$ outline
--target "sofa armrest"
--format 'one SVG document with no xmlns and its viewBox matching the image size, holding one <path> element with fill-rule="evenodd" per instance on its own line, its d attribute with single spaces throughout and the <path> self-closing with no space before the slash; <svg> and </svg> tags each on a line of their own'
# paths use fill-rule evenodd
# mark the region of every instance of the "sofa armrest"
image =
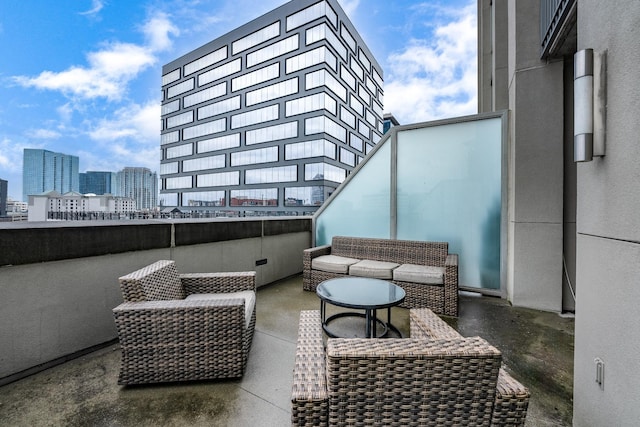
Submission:
<svg viewBox="0 0 640 427">
<path fill-rule="evenodd" d="M 310 260 L 319 256 L 332 254 L 331 253 L 331 245 L 321 245 L 323 246 L 319 246 L 303 250 L 303 261 L 306 257 Z"/>
<path fill-rule="evenodd" d="M 248 271 L 246 272 L 230 272 L 208 273 L 188 273 L 179 275 L 186 295 L 208 293 L 226 293 L 250 290 L 256 292 L 255 271 Z"/>
<path fill-rule="evenodd" d="M 326 426 L 328 421 L 328 398 L 326 380 L 325 355 L 321 319 L 319 310 L 303 310 L 300 314 L 299 327 L 293 376 L 292 394 L 291 398 L 292 404 L 292 426 Z"/>
<path fill-rule="evenodd" d="M 528 389 L 515 379 L 507 372 L 502 368 L 499 373 L 495 400 L 491 426 L 524 426 L 530 397 L 530 393 Z"/>
<path fill-rule="evenodd" d="M 447 339 L 462 338 L 462 336 L 453 328 L 429 309 L 427 308 L 421 308 L 419 309 L 410 309 L 410 335 L 412 338 L 435 339 Z"/>
<path fill-rule="evenodd" d="M 444 291 L 444 298 L 445 304 L 443 314 L 445 315 L 457 317 L 458 315 L 458 254 L 448 254 L 445 264 Z"/>
</svg>

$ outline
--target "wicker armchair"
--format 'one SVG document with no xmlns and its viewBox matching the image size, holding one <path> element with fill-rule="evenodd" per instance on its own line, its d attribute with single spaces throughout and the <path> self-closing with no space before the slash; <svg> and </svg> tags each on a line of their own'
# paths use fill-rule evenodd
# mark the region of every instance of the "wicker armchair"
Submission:
<svg viewBox="0 0 640 427">
<path fill-rule="evenodd" d="M 244 372 L 255 329 L 256 316 L 255 301 L 255 272 L 184 274 L 178 274 L 174 261 L 162 260 L 127 275 L 119 278 L 121 290 L 125 301 L 113 310 L 122 352 L 119 384 L 136 384 L 241 377 Z"/>
<path fill-rule="evenodd" d="M 443 332 L 443 338 L 421 336 L 402 339 L 328 339 L 325 352 L 319 310 L 301 311 L 292 390 L 292 426 L 299 426 L 448 426 L 524 426 L 529 396 L 528 391 L 501 369 L 501 353 L 480 337 L 465 338 L 453 334 L 429 316 L 418 327 L 427 332 Z M 422 313 L 432 312 L 425 310 L 411 317 L 411 322 L 423 320 Z"/>
</svg>

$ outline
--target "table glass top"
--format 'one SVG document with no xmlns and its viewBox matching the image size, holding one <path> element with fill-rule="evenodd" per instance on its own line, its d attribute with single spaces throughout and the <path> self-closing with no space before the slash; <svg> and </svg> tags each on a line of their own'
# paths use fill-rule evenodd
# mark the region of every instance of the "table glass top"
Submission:
<svg viewBox="0 0 640 427">
<path fill-rule="evenodd" d="M 319 284 L 316 291 L 318 296 L 323 300 L 336 305 L 355 308 L 381 308 L 396 305 L 405 298 L 405 291 L 400 287 L 392 283 L 378 279 L 354 277 L 344 278 L 330 279 Z"/>
</svg>

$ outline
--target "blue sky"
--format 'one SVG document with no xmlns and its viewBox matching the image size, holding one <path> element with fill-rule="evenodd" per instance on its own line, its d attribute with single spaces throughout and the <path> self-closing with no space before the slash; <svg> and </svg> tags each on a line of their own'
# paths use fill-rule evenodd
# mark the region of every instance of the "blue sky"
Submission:
<svg viewBox="0 0 640 427">
<path fill-rule="evenodd" d="M 9 196 L 20 201 L 22 190 L 22 157 L 24 148 L 40 148 L 79 156 L 81 172 L 92 170 L 117 171 L 126 166 L 142 166 L 159 171 L 160 99 L 161 67 L 165 64 L 286 2 L 282 0 L 74 0 L 22 0 L 0 2 L 0 174 L 1 178 L 9 181 Z M 385 90 L 385 112 L 390 112 L 403 124 L 476 113 L 476 0 L 407 1 L 403 0 L 340 0 L 341 4 L 384 70 Z"/>
</svg>

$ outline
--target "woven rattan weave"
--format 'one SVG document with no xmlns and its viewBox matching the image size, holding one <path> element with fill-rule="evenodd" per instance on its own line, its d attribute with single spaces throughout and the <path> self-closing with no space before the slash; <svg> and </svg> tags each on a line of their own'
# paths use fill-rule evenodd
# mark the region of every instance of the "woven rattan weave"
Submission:
<svg viewBox="0 0 640 427">
<path fill-rule="evenodd" d="M 163 260 L 124 276 L 119 280 L 125 302 L 113 310 L 122 353 L 119 384 L 135 384 L 242 377 L 255 330 L 256 312 L 254 305 L 248 327 L 245 321 L 245 300 L 241 298 L 202 300 L 181 299 L 192 294 L 225 293 L 256 290 L 254 272 L 189 274 L 178 274 L 173 261 Z"/>
<path fill-rule="evenodd" d="M 301 312 L 292 394 L 292 426 L 524 426 L 529 397 L 529 391 L 502 369 L 500 352 L 480 337 L 464 338 L 428 309 L 410 311 L 411 339 L 329 339 L 324 351 L 319 312 L 315 310 Z"/>
<path fill-rule="evenodd" d="M 412 264 L 439 267 L 445 267 L 444 285 L 432 285 L 399 281 L 392 281 L 404 289 L 406 293 L 406 298 L 402 306 L 406 308 L 428 308 L 437 313 L 452 316 L 458 316 L 458 254 L 448 254 L 448 243 L 367 238 L 338 236 L 333 236 L 331 244 L 303 250 L 303 289 L 315 292 L 317 285 L 323 281 L 338 277 L 345 277 L 344 274 L 316 270 L 311 267 L 313 259 L 322 255 L 336 255 L 350 258 L 392 262 L 400 264 Z"/>
</svg>

